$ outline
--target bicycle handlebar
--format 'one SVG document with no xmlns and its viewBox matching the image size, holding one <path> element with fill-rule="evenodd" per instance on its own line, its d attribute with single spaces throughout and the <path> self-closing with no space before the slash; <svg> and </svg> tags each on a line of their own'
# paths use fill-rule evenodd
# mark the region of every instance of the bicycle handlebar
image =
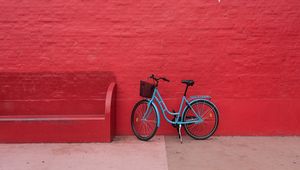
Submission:
<svg viewBox="0 0 300 170">
<path fill-rule="evenodd" d="M 161 79 L 165 81 L 170 82 L 170 80 L 164 77 L 161 77 Z"/>
<path fill-rule="evenodd" d="M 149 78 L 151 78 L 156 81 L 158 82 L 159 80 L 163 80 L 167 82 L 170 82 L 170 80 L 165 77 L 155 77 L 154 74 L 150 75 Z"/>
</svg>

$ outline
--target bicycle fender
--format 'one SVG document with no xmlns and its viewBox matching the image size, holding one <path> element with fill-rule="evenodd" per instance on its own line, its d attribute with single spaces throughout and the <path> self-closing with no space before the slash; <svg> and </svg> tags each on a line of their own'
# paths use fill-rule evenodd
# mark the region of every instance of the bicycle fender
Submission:
<svg viewBox="0 0 300 170">
<path fill-rule="evenodd" d="M 154 102 L 150 103 L 153 105 L 157 115 L 157 119 L 158 123 L 157 121 L 157 127 L 160 127 L 160 117 L 158 109 L 155 103 Z M 148 98 L 147 100 L 150 102 L 150 101 Z"/>
<path fill-rule="evenodd" d="M 190 96 L 189 100 L 190 99 L 192 101 L 198 99 L 202 99 L 211 100 L 212 97 L 210 96 L 205 95 L 201 96 Z"/>
</svg>

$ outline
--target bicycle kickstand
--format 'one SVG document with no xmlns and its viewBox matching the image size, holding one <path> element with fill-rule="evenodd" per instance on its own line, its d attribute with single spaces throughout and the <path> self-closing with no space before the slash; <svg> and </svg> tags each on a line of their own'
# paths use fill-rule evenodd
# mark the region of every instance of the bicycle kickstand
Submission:
<svg viewBox="0 0 300 170">
<path fill-rule="evenodd" d="M 181 129 L 182 125 L 180 123 L 179 127 L 178 132 L 181 144 L 183 143 L 183 137 L 182 139 Z"/>
</svg>

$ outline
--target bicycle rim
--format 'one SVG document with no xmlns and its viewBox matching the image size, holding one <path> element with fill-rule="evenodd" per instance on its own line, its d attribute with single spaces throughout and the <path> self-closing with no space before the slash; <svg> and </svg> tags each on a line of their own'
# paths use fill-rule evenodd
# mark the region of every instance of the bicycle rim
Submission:
<svg viewBox="0 0 300 170">
<path fill-rule="evenodd" d="M 186 131 L 188 135 L 195 139 L 206 139 L 213 135 L 217 128 L 219 119 L 217 109 L 207 101 L 198 101 L 194 103 L 193 102 L 191 106 L 196 113 L 203 119 L 203 122 L 199 123 L 187 124 L 184 126 Z M 189 121 L 189 119 L 195 119 L 196 117 L 195 113 L 194 113 L 190 108 L 185 111 L 184 116 L 184 121 Z"/>
<path fill-rule="evenodd" d="M 143 119 L 145 113 L 146 113 L 148 102 L 147 100 L 142 100 L 136 104 L 132 112 L 131 121 L 131 123 L 132 129 L 136 137 L 141 140 L 146 141 L 150 139 L 155 135 L 157 128 L 157 120 L 158 120 L 156 112 L 152 104 L 148 110 L 148 115 Z"/>
</svg>

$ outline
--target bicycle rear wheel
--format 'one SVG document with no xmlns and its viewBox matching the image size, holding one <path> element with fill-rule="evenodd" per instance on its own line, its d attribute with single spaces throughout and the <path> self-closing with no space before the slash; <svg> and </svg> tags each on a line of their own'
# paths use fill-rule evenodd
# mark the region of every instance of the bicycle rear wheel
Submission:
<svg viewBox="0 0 300 170">
<path fill-rule="evenodd" d="M 199 140 L 203 140 L 208 138 L 214 134 L 217 129 L 219 120 L 218 110 L 216 108 L 211 102 L 204 100 L 198 100 L 191 103 L 191 107 L 190 109 L 190 107 L 186 109 L 183 115 L 183 119 L 184 121 L 195 120 L 196 116 L 194 112 L 193 112 L 191 108 L 193 108 L 197 115 L 201 117 L 203 120 L 203 122 L 199 123 L 184 124 L 184 128 L 188 135 L 195 139 Z"/>
<path fill-rule="evenodd" d="M 152 138 L 155 134 L 157 130 L 157 127 L 158 119 L 156 111 L 154 108 L 153 104 L 150 105 L 146 116 L 144 116 L 146 113 L 149 101 L 147 100 L 142 100 L 135 104 L 135 105 L 132 112 L 131 119 L 131 127 L 133 132 L 137 138 L 143 141 L 147 141 Z"/>
</svg>

